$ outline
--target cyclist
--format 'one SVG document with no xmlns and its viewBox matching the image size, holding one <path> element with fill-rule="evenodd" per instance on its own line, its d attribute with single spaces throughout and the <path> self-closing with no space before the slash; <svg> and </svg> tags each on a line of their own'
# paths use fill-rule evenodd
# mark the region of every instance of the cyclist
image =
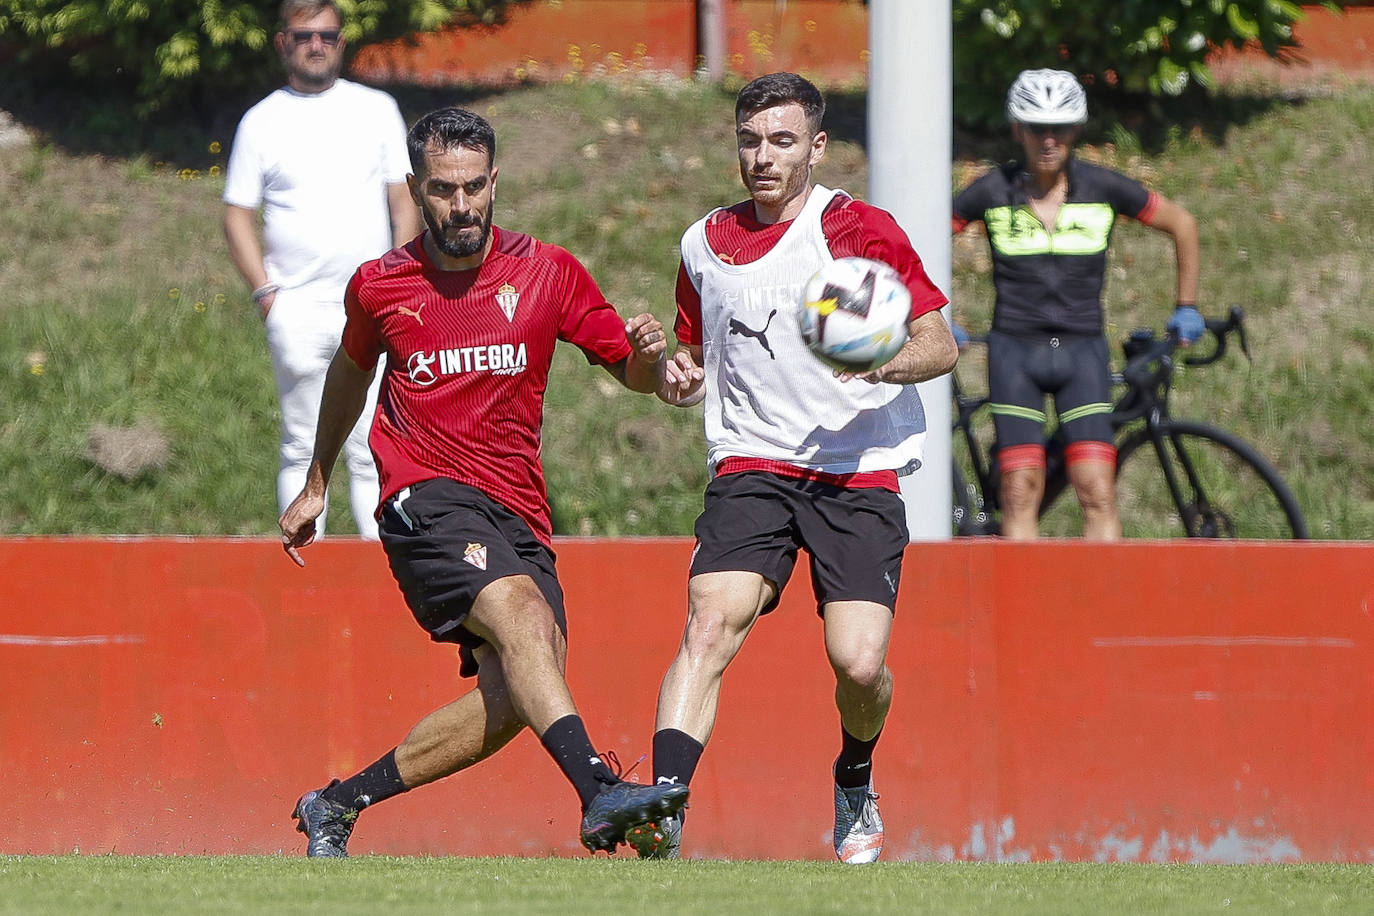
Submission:
<svg viewBox="0 0 1374 916">
<path fill-rule="evenodd" d="M 1084 514 L 1084 535 L 1091 539 L 1108 540 L 1121 537 L 1115 490 L 1115 450 L 1110 419 L 1110 375 L 1101 301 L 1108 245 L 1117 215 L 1128 216 L 1173 237 L 1177 272 L 1177 307 L 1167 326 L 1187 344 L 1201 337 L 1206 327 L 1196 308 L 1199 256 L 1197 223 L 1186 209 L 1120 173 L 1075 159 L 1071 152 L 1088 115 L 1085 91 L 1073 75 L 1056 69 L 1023 70 L 1008 91 L 1007 112 L 1014 138 L 1024 154 L 1024 163 L 1012 162 L 977 179 L 954 198 L 952 227 L 956 234 L 975 221 L 985 225 L 991 249 L 995 302 L 988 342 L 989 391 L 1000 474 L 1001 532 L 1007 538 L 1032 538 L 1038 535 L 1038 511 L 1045 482 L 1045 395 L 1051 395 L 1066 446 L 1067 471 Z"/>
</svg>

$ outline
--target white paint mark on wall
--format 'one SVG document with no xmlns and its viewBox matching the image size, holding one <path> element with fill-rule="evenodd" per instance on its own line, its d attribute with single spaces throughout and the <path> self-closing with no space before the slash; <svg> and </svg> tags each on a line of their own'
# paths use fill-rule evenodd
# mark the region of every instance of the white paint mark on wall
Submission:
<svg viewBox="0 0 1374 916">
<path fill-rule="evenodd" d="M 0 645 L 60 647 L 102 645 L 141 644 L 146 641 L 142 634 L 106 634 L 67 636 L 20 634 L 0 634 Z"/>
<path fill-rule="evenodd" d="M 1093 637 L 1092 642 L 1093 647 L 1108 648 L 1236 647 L 1330 648 L 1355 648 L 1355 640 L 1341 637 L 1305 636 L 1285 637 L 1256 635 L 1230 636 L 1180 635 L 1176 636 L 1135 636 Z"/>
<path fill-rule="evenodd" d="M 1208 839 L 1196 834 L 1184 835 L 1160 831 L 1151 841 L 1144 835 L 1132 835 L 1118 828 L 1096 838 L 1086 829 L 1070 838 L 1062 837 L 1019 848 L 1015 845 L 1016 832 L 1013 818 L 1009 816 L 996 823 L 975 822 L 969 826 L 968 839 L 956 852 L 951 844 L 934 845 L 922 839 L 919 830 L 912 833 L 905 844 L 891 843 L 892 858 L 905 861 L 940 862 L 965 861 L 1000 862 L 1062 861 L 1182 863 L 1193 864 L 1271 864 L 1303 861 L 1301 851 L 1290 837 L 1271 834 L 1245 836 L 1234 826 Z M 1374 850 L 1367 858 L 1374 859 Z"/>
</svg>

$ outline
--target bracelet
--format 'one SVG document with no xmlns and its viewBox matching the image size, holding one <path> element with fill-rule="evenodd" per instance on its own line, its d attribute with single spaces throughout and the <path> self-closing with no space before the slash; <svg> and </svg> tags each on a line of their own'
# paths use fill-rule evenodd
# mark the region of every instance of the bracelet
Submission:
<svg viewBox="0 0 1374 916">
<path fill-rule="evenodd" d="M 281 289 L 280 284 L 271 281 L 253 290 L 251 294 L 252 300 L 259 305 L 269 296 L 274 294 Z"/>
</svg>

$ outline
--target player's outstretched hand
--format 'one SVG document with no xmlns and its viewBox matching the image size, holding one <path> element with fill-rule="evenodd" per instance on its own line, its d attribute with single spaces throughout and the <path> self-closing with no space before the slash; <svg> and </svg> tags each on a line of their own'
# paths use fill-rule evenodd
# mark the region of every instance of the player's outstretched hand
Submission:
<svg viewBox="0 0 1374 916">
<path fill-rule="evenodd" d="M 325 508 L 325 497 L 303 491 L 293 501 L 282 514 L 279 521 L 284 549 L 293 562 L 304 568 L 305 562 L 298 550 L 312 543 L 316 535 L 316 520 Z"/>
<path fill-rule="evenodd" d="M 663 359 L 667 350 L 667 339 L 663 326 L 659 320 L 649 313 L 642 313 L 627 320 L 625 327 L 627 338 L 638 358 L 647 363 L 656 363 Z"/>
<path fill-rule="evenodd" d="M 695 363 L 687 349 L 680 349 L 665 364 L 663 381 L 658 392 L 659 399 L 676 406 L 690 406 L 700 400 L 704 393 L 705 370 Z"/>
</svg>

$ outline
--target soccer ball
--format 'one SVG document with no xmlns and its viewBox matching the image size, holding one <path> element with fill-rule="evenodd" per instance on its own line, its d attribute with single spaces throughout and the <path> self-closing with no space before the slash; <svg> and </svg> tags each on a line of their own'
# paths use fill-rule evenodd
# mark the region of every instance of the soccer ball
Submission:
<svg viewBox="0 0 1374 916">
<path fill-rule="evenodd" d="M 800 320 L 802 337 L 810 351 L 827 366 L 844 371 L 860 373 L 877 369 L 892 359 L 908 339 L 907 327 L 910 320 L 911 302 L 909 290 L 896 271 L 884 263 L 860 257 L 846 257 L 832 261 L 820 269 L 804 286 Z"/>
</svg>

